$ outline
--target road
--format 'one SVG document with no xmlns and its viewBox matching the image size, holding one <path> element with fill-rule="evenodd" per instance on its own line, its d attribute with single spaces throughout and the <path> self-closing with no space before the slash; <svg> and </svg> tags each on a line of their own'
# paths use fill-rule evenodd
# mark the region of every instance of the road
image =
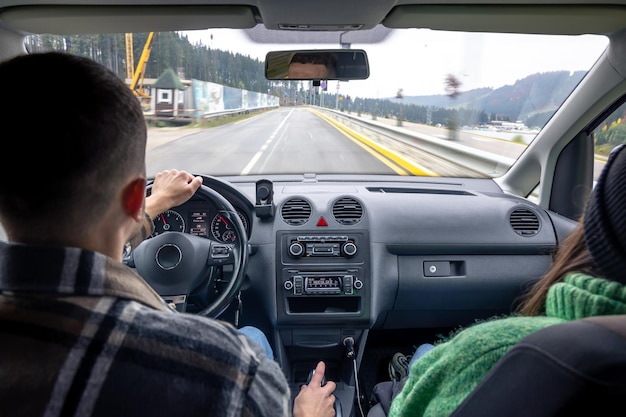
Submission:
<svg viewBox="0 0 626 417">
<path fill-rule="evenodd" d="M 154 136 L 150 131 L 147 158 L 147 172 L 150 177 L 160 170 L 174 168 L 215 175 L 239 175 L 273 173 L 340 173 L 363 172 L 386 174 L 395 173 L 388 161 L 383 161 L 372 152 L 348 137 L 334 126 L 305 108 L 282 108 L 270 112 L 266 112 L 245 120 L 210 129 L 194 131 L 182 137 L 168 140 Z"/>
<path fill-rule="evenodd" d="M 147 153 L 147 172 L 150 177 L 160 170 L 174 168 L 213 175 L 236 175 L 282 173 L 358 173 L 460 176 L 468 175 L 446 163 L 419 152 L 397 152 L 401 158 L 383 156 L 380 151 L 374 151 L 361 140 L 352 136 L 305 107 L 291 108 L 287 107 L 260 114 L 244 120 L 208 129 L 182 127 L 149 129 Z M 489 132 L 460 131 L 454 143 L 513 159 L 517 158 L 525 149 L 524 145 L 488 136 Z M 367 115 L 360 118 L 369 122 L 439 139 L 447 139 L 448 131 L 443 128 L 407 122 L 398 127 L 395 120 L 380 118 L 374 121 Z M 597 158 L 594 172 L 599 173 L 604 163 L 603 158 Z M 403 158 L 409 161 L 405 165 L 398 161 Z"/>
</svg>

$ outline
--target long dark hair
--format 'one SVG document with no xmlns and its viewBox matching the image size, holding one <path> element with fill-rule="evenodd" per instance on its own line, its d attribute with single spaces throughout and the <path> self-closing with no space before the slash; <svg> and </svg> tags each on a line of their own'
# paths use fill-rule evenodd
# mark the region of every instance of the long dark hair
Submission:
<svg viewBox="0 0 626 417">
<path fill-rule="evenodd" d="M 545 275 L 531 287 L 522 300 L 516 311 L 519 315 L 530 316 L 541 315 L 545 313 L 545 301 L 549 288 L 555 283 L 560 282 L 567 273 L 577 271 L 596 276 L 600 276 L 599 271 L 594 267 L 593 260 L 585 242 L 582 218 L 576 227 L 564 241 L 562 245 L 555 253 L 551 267 Z"/>
</svg>

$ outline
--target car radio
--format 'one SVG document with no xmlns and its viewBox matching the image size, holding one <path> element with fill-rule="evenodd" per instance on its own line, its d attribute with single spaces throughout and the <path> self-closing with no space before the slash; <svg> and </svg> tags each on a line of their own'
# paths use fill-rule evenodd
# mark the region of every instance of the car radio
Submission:
<svg viewBox="0 0 626 417">
<path fill-rule="evenodd" d="M 309 273 L 295 273 L 283 282 L 283 288 L 287 291 L 293 292 L 294 295 L 351 295 L 363 287 L 363 282 L 353 274 L 331 274 Z"/>
<path fill-rule="evenodd" d="M 296 258 L 303 257 L 351 257 L 356 255 L 358 249 L 354 239 L 351 239 L 347 236 L 324 236 L 318 235 L 316 236 L 298 236 L 290 241 L 288 247 L 288 251 L 289 255 Z"/>
</svg>

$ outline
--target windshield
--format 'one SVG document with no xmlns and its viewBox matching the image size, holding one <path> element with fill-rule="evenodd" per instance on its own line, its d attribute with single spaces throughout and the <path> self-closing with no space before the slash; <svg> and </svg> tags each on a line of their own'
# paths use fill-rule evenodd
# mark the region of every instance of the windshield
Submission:
<svg viewBox="0 0 626 417">
<path fill-rule="evenodd" d="M 215 29 L 205 31 L 71 36 L 38 35 L 27 38 L 28 51 L 61 50 L 88 56 L 110 67 L 132 87 L 142 104 L 149 125 L 147 167 L 149 177 L 164 169 L 178 168 L 194 173 L 220 176 L 278 174 L 366 174 L 471 177 L 495 177 L 503 174 L 536 136 L 606 48 L 608 41 L 604 36 L 551 36 L 450 32 L 416 29 L 393 30 L 377 27 L 378 41 L 368 44 L 366 36 L 350 42 L 347 32 L 327 36 L 322 42 L 309 42 L 304 35 L 300 39 L 291 32 L 277 32 L 271 42 L 261 43 L 241 30 Z M 265 55 L 270 51 L 325 49 L 354 48 L 367 52 L 370 76 L 364 80 L 338 81 L 307 81 L 267 80 L 264 75 Z"/>
</svg>

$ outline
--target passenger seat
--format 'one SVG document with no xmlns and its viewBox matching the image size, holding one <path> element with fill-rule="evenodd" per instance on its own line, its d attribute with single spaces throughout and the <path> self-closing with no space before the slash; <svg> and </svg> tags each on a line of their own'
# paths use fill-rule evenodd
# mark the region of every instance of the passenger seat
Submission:
<svg viewBox="0 0 626 417">
<path fill-rule="evenodd" d="M 546 417 L 582 415 L 591 416 L 613 415 L 616 410 L 624 410 L 626 399 L 626 314 L 587 318 L 548 327 L 529 335 L 512 348 L 491 370 L 475 389 L 455 411 L 451 417 L 519 417 L 523 416 Z"/>
</svg>

